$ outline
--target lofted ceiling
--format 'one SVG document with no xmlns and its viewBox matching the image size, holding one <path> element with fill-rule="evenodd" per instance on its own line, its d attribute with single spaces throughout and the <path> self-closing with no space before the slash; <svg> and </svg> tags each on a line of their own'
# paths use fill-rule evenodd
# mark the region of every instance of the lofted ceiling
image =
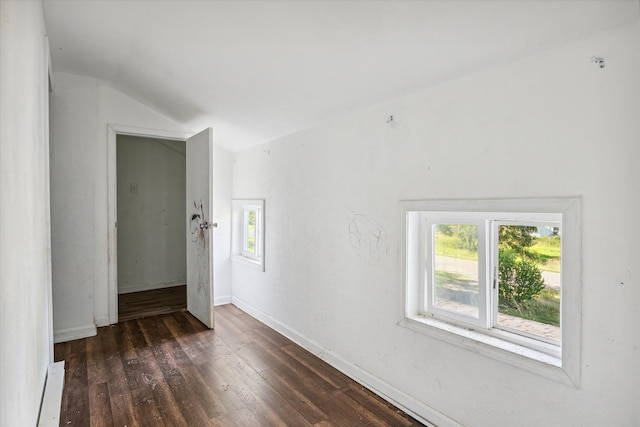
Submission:
<svg viewBox="0 0 640 427">
<path fill-rule="evenodd" d="M 94 77 L 194 130 L 211 125 L 217 143 L 234 151 L 286 135 L 348 111 L 451 79 L 498 63 L 510 61 L 640 16 L 638 0 L 534 1 L 523 0 L 325 1 L 87 0 L 43 0 L 54 71 Z"/>
</svg>

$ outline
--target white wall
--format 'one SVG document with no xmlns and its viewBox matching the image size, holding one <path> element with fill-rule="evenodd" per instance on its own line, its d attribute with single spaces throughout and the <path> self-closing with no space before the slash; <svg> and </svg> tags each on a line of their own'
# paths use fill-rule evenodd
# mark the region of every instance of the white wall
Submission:
<svg viewBox="0 0 640 427">
<path fill-rule="evenodd" d="M 56 86 L 51 96 L 51 117 L 53 157 L 51 166 L 52 184 L 52 252 L 53 274 L 54 334 L 57 342 L 91 335 L 95 333 L 95 325 L 101 326 L 109 324 L 108 307 L 108 259 L 109 255 L 107 221 L 107 124 L 112 123 L 155 129 L 183 130 L 180 125 L 166 118 L 136 101 L 94 79 L 63 73 L 55 73 Z"/>
<path fill-rule="evenodd" d="M 121 135 L 117 137 L 117 206 L 118 230 L 117 243 L 118 293 L 134 292 L 186 284 L 186 205 L 185 192 L 186 180 L 185 157 L 185 143 L 180 141 L 159 140 Z M 131 191 L 131 183 L 137 184 L 136 192 Z"/>
<path fill-rule="evenodd" d="M 52 355 L 50 324 L 49 230 L 48 123 L 48 72 L 44 37 L 45 29 L 41 1 L 0 1 L 0 8 L 0 161 L 0 426 L 32 426 L 36 424 L 48 366 Z"/>
<path fill-rule="evenodd" d="M 307 131 L 236 154 L 233 198 L 266 198 L 266 273 L 261 273 L 238 264 L 232 264 L 234 302 L 294 338 L 362 380 L 382 390 L 419 415 L 443 425 L 496 426 L 639 425 L 640 336 L 635 327 L 640 323 L 637 214 L 640 207 L 639 168 L 640 142 L 640 27 L 637 21 L 516 62 L 496 66 L 426 90 L 363 110 Z M 551 196 L 581 196 L 583 200 L 583 288 L 582 385 L 577 389 L 396 325 L 401 316 L 402 267 L 399 260 L 401 233 L 398 201 L 404 199 L 546 197 Z M 349 233 L 349 223 L 360 218 L 381 237 L 377 247 Z M 589 62 L 593 54 L 605 57 L 604 70 Z"/>
<path fill-rule="evenodd" d="M 215 144 L 212 151 L 213 155 L 213 181 L 212 185 L 213 191 L 213 222 L 217 222 L 218 226 L 212 230 L 212 234 L 214 265 L 214 305 L 226 304 L 231 302 L 232 290 L 231 245 L 231 202 L 233 171 L 233 154 Z"/>
<path fill-rule="evenodd" d="M 55 74 L 56 87 L 51 96 L 51 210 L 52 234 L 52 268 L 54 327 L 56 341 L 95 333 L 93 318 L 94 251 L 95 243 L 94 219 L 95 190 L 94 165 L 96 156 L 95 143 L 97 136 L 97 102 L 98 88 L 94 79 Z"/>
<path fill-rule="evenodd" d="M 107 176 L 107 124 L 113 124 L 178 132 L 195 132 L 151 109 L 141 103 L 95 79 L 63 73 L 55 73 L 56 86 L 51 98 L 53 160 L 52 165 L 52 232 L 54 312 L 54 330 L 56 342 L 93 335 L 96 327 L 109 324 L 109 301 L 108 270 L 110 251 L 108 243 Z M 230 276 L 229 257 L 223 254 L 221 272 L 227 271 L 227 283 L 217 282 L 214 293 L 215 298 L 230 299 Z"/>
</svg>

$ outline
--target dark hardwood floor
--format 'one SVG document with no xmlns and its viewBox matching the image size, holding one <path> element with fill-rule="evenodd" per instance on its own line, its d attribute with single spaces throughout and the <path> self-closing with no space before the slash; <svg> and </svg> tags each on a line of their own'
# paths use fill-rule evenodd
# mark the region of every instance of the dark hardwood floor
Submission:
<svg viewBox="0 0 640 427">
<path fill-rule="evenodd" d="M 216 330 L 209 330 L 185 311 L 126 321 L 110 327 L 99 328 L 97 336 L 55 345 L 55 360 L 66 360 L 65 385 L 60 426 L 372 426 L 418 426 L 422 425 L 278 333 L 231 305 L 216 307 Z"/>
<path fill-rule="evenodd" d="M 122 294 L 118 294 L 118 319 L 120 322 L 134 319 L 186 310 L 187 306 L 186 285 L 172 287 L 153 290 Z"/>
</svg>

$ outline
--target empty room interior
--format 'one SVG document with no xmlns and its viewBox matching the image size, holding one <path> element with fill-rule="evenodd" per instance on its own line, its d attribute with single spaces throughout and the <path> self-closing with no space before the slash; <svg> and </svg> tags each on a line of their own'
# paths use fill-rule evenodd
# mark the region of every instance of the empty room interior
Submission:
<svg viewBox="0 0 640 427">
<path fill-rule="evenodd" d="M 122 321 L 141 316 L 186 309 L 186 208 L 186 176 L 185 141 L 144 138 L 121 135 L 116 137 L 116 173 L 117 193 L 116 197 L 117 213 L 117 267 L 118 320 Z"/>
<path fill-rule="evenodd" d="M 639 242 L 636 209 L 640 209 L 640 11 L 639 0 L 228 1 L 0 0 L 0 426 L 66 425 L 379 426 L 640 426 Z"/>
</svg>

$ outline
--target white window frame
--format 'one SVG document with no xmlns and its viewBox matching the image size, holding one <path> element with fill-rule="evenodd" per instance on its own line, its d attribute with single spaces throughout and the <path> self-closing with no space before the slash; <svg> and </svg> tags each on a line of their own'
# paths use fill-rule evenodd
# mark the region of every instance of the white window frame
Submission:
<svg viewBox="0 0 640 427">
<path fill-rule="evenodd" d="M 400 201 L 402 224 L 402 268 L 405 284 L 402 301 L 403 316 L 399 323 L 411 329 L 493 357 L 497 359 L 576 387 L 580 385 L 581 311 L 581 243 L 581 202 L 579 198 L 548 199 L 484 199 Z M 433 240 L 427 231 L 432 223 L 480 223 L 489 216 L 495 221 L 514 221 L 520 224 L 556 221 L 561 217 L 562 239 L 562 253 L 561 344 L 496 327 L 489 327 L 495 323 L 495 319 L 484 317 L 472 321 L 464 316 L 429 306 L 424 292 L 430 292 L 424 275 L 433 270 L 429 262 L 429 245 Z M 493 235 L 488 228 L 492 222 L 487 222 L 483 229 L 479 228 L 479 241 L 487 250 L 487 258 L 479 261 L 479 282 L 484 280 L 484 286 L 490 286 L 492 276 L 489 267 L 496 262 L 497 250 L 490 248 L 496 245 L 480 241 Z M 481 301 L 482 306 L 490 316 L 491 300 Z M 496 298 L 491 291 L 491 299 Z"/>
<path fill-rule="evenodd" d="M 457 212 L 443 213 L 439 212 L 428 215 L 421 213 L 421 223 L 424 227 L 424 232 L 420 232 L 424 236 L 426 268 L 421 268 L 421 273 L 426 275 L 422 282 L 427 293 L 424 299 L 424 310 L 420 310 L 423 315 L 430 315 L 462 325 L 471 325 L 486 328 L 488 323 L 488 312 L 489 302 L 487 298 L 487 289 L 489 278 L 486 273 L 489 260 L 488 253 L 480 248 L 486 247 L 488 238 L 485 221 L 478 215 L 465 215 Z M 478 229 L 478 294 L 479 318 L 474 318 L 440 308 L 434 305 L 435 285 L 435 269 L 433 265 L 435 250 L 433 246 L 434 240 L 433 229 L 435 225 L 443 223 L 476 225 Z"/>
<path fill-rule="evenodd" d="M 249 267 L 265 271 L 265 203 L 263 199 L 236 199 L 232 201 L 232 260 Z M 255 253 L 247 250 L 248 232 L 248 212 L 256 211 L 255 238 Z"/>
</svg>

